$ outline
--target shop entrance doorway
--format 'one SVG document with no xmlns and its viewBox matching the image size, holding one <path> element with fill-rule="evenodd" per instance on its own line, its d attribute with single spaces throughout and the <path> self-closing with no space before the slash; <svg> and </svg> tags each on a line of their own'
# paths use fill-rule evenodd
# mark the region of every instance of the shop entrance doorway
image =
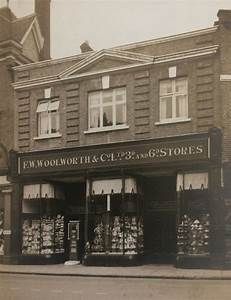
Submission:
<svg viewBox="0 0 231 300">
<path fill-rule="evenodd" d="M 66 237 L 66 260 L 70 260 L 82 262 L 83 257 L 84 253 L 84 226 L 85 214 L 86 192 L 86 182 L 73 182 L 64 184 L 65 200 L 65 207 L 66 229 L 67 234 Z"/>
<path fill-rule="evenodd" d="M 144 259 L 148 262 L 169 263 L 173 263 L 175 259 L 176 249 L 176 180 L 175 176 L 163 176 L 159 177 L 145 177 L 143 186 L 144 190 L 144 200 L 145 204 L 144 215 Z"/>
</svg>

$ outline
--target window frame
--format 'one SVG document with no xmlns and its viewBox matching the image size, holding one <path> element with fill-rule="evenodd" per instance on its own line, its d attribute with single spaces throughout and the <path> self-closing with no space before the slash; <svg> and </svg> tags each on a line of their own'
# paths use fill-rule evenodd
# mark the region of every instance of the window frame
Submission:
<svg viewBox="0 0 231 300">
<path fill-rule="evenodd" d="M 189 107 L 188 98 L 188 78 L 186 77 L 180 77 L 176 78 L 172 78 L 161 80 L 159 82 L 159 122 L 157 122 L 157 124 L 166 123 L 171 123 L 188 121 L 192 120 L 189 117 L 189 112 L 188 105 Z M 171 103 L 172 117 L 170 118 L 165 117 L 164 119 L 162 116 L 162 99 L 167 97 L 171 97 Z M 176 116 L 177 106 L 177 97 L 179 96 L 185 96 L 186 114 L 183 116 L 178 117 Z M 171 82 L 172 92 L 170 93 L 161 94 L 161 84 L 165 82 Z M 185 80 L 185 92 L 176 92 L 176 84 L 178 80 Z"/>
<path fill-rule="evenodd" d="M 60 136 L 60 115 L 59 110 L 60 100 L 58 99 L 52 99 L 44 98 L 46 99 L 41 99 L 37 104 L 36 115 L 37 113 L 37 138 L 41 138 L 52 137 Z M 41 116 L 44 112 L 46 114 L 47 126 L 47 133 L 41 133 Z M 56 131 L 54 132 L 52 132 L 52 113 L 54 113 L 55 111 L 56 127 Z M 45 110 L 38 111 L 39 109 L 39 105 L 44 104 L 42 103 L 46 103 L 47 105 L 47 109 Z M 58 109 L 54 109 L 51 105 L 55 103 L 53 102 L 59 102 L 56 104 L 57 108 Z M 48 107 L 51 106 L 51 108 Z"/>
<path fill-rule="evenodd" d="M 110 89 L 95 91 L 89 92 L 88 95 L 88 132 L 92 132 L 103 131 L 120 129 L 127 128 L 127 100 L 126 87 L 124 86 L 122 87 L 114 88 Z M 103 120 L 104 108 L 106 108 L 107 107 L 111 107 L 112 111 L 112 125 L 106 126 L 103 124 Z M 98 127 L 91 127 L 91 110 L 95 108 L 99 108 L 99 119 L 100 123 Z M 118 120 L 116 114 L 116 109 L 118 105 L 123 105 L 123 112 L 125 121 L 121 124 L 115 124 Z M 111 93 L 112 101 L 107 103 L 103 103 L 103 96 L 107 93 Z M 99 101 L 99 103 L 95 104 L 91 104 L 91 95 L 95 95 L 94 94 L 98 95 Z M 121 100 L 116 100 L 117 91 L 120 91 L 118 90 L 123 90 L 123 99 Z"/>
</svg>

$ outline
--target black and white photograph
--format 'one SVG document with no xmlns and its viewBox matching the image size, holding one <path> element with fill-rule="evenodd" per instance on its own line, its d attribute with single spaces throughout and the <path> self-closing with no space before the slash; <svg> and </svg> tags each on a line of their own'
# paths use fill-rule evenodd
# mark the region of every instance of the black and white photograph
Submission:
<svg viewBox="0 0 231 300">
<path fill-rule="evenodd" d="M 0 0 L 0 300 L 231 300 L 231 0 Z"/>
</svg>

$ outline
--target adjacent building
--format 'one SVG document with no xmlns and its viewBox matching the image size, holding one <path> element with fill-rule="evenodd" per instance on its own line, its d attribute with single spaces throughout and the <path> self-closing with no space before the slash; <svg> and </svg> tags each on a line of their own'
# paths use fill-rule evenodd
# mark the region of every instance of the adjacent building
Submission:
<svg viewBox="0 0 231 300">
<path fill-rule="evenodd" d="M 86 264 L 133 264 L 145 262 L 170 262 L 180 267 L 204 267 L 221 268 L 230 266 L 231 258 L 231 213 L 230 166 L 231 154 L 230 143 L 231 137 L 230 106 L 231 84 L 231 10 L 219 10 L 217 20 L 213 27 L 172 36 L 95 51 L 86 42 L 81 48 L 83 53 L 71 57 L 21 64 L 13 67 L 14 81 L 14 144 L 10 153 L 10 172 L 8 179 L 12 184 L 14 191 L 10 200 L 12 221 L 9 225 L 11 246 L 10 261 L 16 263 L 48 263 L 69 260 L 78 260 Z"/>
<path fill-rule="evenodd" d="M 0 261 L 11 261 L 11 252 L 14 251 L 11 244 L 14 235 L 14 230 L 18 230 L 14 224 L 14 216 L 12 216 L 13 209 L 12 204 L 12 196 L 15 192 L 13 187 L 7 177 L 9 174 L 9 158 L 8 151 L 14 148 L 14 144 L 15 110 L 14 90 L 12 84 L 14 80 L 13 67 L 38 61 L 42 59 L 49 59 L 49 44 L 46 40 L 40 26 L 40 22 L 44 22 L 49 23 L 49 1 L 38 1 L 36 3 L 36 13 L 23 17 L 17 18 L 8 6 L 0 8 L 0 85 Z M 48 14 L 42 17 L 41 14 L 44 5 L 46 5 Z M 49 25 L 46 30 L 49 34 Z"/>
</svg>

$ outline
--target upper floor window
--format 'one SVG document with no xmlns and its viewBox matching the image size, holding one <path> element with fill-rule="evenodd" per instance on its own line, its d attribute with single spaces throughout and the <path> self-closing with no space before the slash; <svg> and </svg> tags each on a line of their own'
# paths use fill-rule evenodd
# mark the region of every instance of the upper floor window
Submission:
<svg viewBox="0 0 231 300">
<path fill-rule="evenodd" d="M 188 118 L 188 84 L 186 78 L 171 79 L 160 81 L 160 122 L 171 121 L 183 120 Z"/>
<path fill-rule="evenodd" d="M 123 126 L 126 124 L 126 88 L 115 88 L 115 89 L 93 92 L 89 93 L 88 103 L 89 105 L 89 130 L 94 129 L 115 128 Z"/>
<path fill-rule="evenodd" d="M 38 121 L 38 136 L 40 136 L 51 135 L 59 132 L 59 101 L 57 100 L 43 100 L 38 103 L 37 109 Z"/>
</svg>

